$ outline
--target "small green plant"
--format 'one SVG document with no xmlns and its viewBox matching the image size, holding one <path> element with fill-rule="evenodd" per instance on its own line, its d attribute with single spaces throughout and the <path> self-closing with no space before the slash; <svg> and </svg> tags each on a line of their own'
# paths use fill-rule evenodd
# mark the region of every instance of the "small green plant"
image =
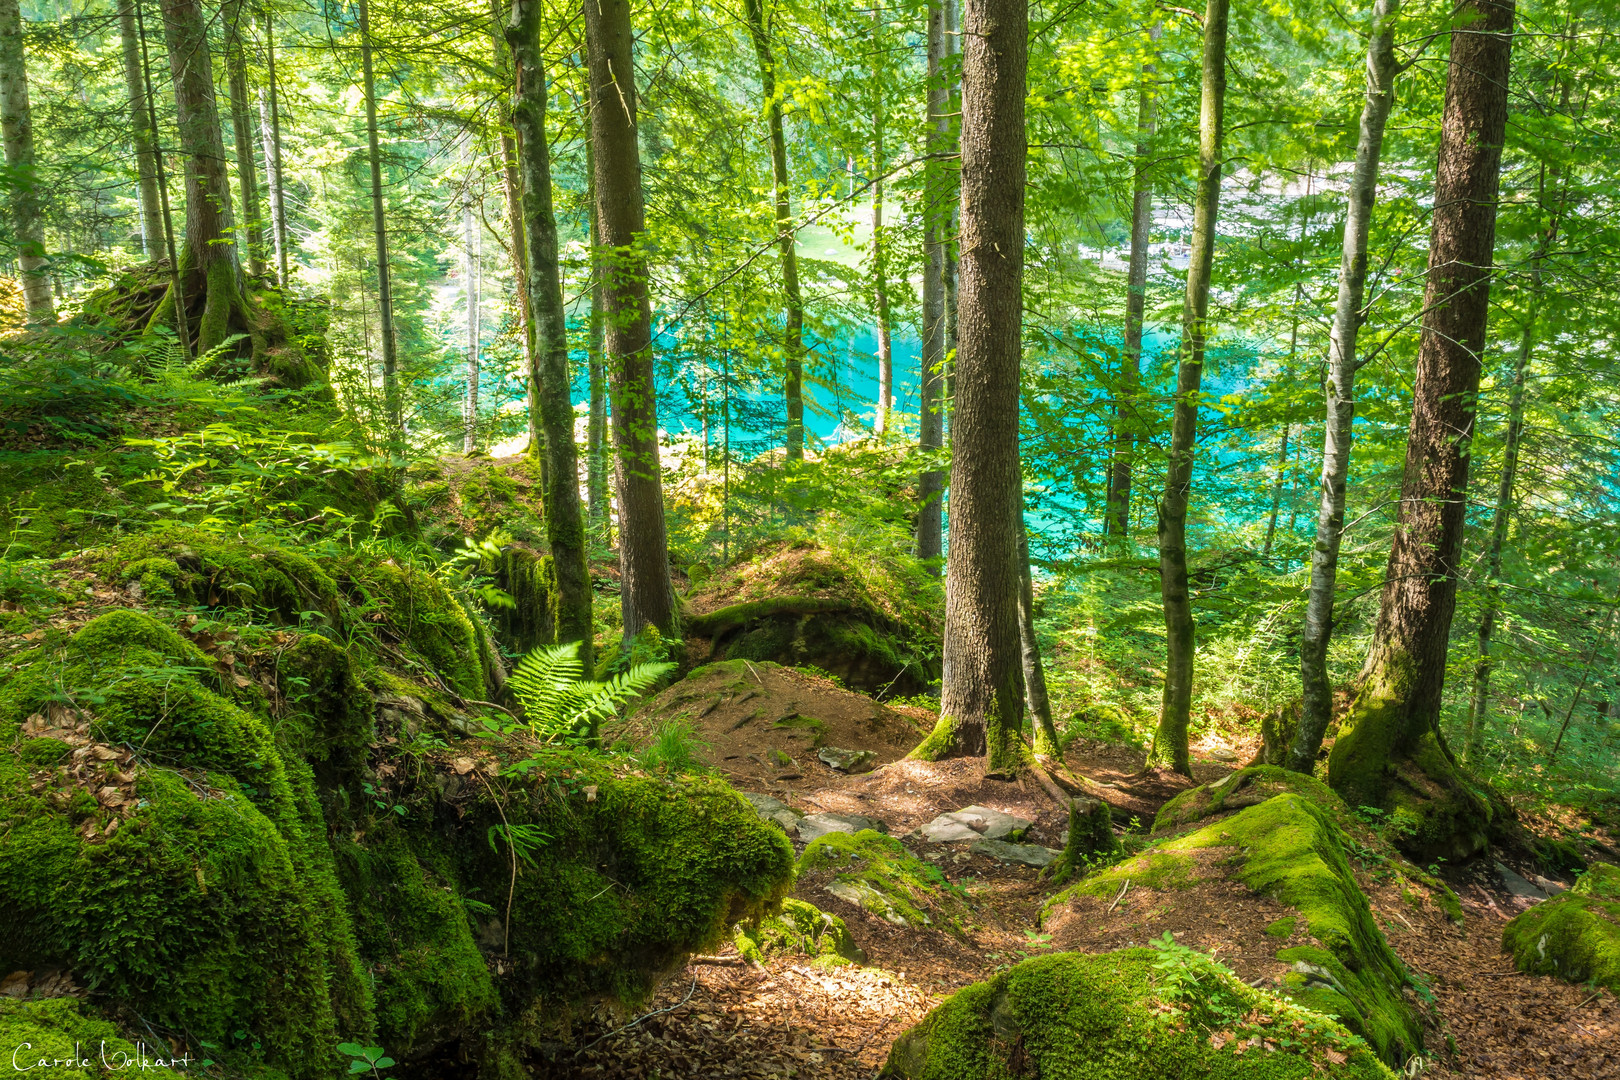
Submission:
<svg viewBox="0 0 1620 1080">
<path fill-rule="evenodd" d="M 698 739 L 695 730 L 684 720 L 675 719 L 662 722 L 655 728 L 652 739 L 637 757 L 644 768 L 652 769 L 660 766 L 674 773 L 702 771 L 705 767 L 699 752 L 708 746 Z"/>
<path fill-rule="evenodd" d="M 553 836 L 532 823 L 504 824 L 491 825 L 487 833 L 487 840 L 492 851 L 500 852 L 496 844 L 497 839 L 506 842 L 515 856 L 531 866 L 536 866 L 533 854 L 548 844 Z"/>
<path fill-rule="evenodd" d="M 522 657 L 507 684 L 522 707 L 530 732 L 545 743 L 563 741 L 595 745 L 601 722 L 616 716 L 619 708 L 649 689 L 675 665 L 667 663 L 641 663 L 599 682 L 585 678 L 579 656 L 580 642 L 539 648 Z"/>
<path fill-rule="evenodd" d="M 353 1042 L 346 1042 L 337 1045 L 337 1052 L 349 1059 L 348 1073 L 352 1075 L 367 1074 L 377 1078 L 383 1078 L 382 1070 L 391 1068 L 396 1064 L 394 1060 L 386 1055 L 382 1047 L 365 1047 Z"/>
</svg>

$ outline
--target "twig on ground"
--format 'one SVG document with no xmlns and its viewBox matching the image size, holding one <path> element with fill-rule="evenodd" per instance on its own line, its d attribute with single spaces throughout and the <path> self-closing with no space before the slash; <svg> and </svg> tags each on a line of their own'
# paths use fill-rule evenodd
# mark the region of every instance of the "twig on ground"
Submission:
<svg viewBox="0 0 1620 1080">
<path fill-rule="evenodd" d="M 663 1009 L 655 1010 L 642 1015 L 622 1026 L 599 1037 L 575 1052 L 574 1057 L 577 1058 L 580 1054 L 608 1038 L 626 1031 L 652 1017 L 673 1011 L 685 1005 L 693 995 L 698 982 L 698 977 L 694 976 L 686 996 L 681 1002 Z"/>
<path fill-rule="evenodd" d="M 1127 878 L 1105 914 L 1111 913 L 1118 905 L 1123 898 L 1131 883 L 1131 879 Z"/>
</svg>

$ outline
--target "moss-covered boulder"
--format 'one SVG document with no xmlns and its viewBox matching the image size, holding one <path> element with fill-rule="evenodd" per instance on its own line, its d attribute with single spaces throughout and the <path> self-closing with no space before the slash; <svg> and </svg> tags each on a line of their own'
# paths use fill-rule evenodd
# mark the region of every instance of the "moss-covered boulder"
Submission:
<svg viewBox="0 0 1620 1080">
<path fill-rule="evenodd" d="M 1181 792 L 1162 807 L 1154 819 L 1153 831 L 1160 832 L 1183 827 L 1214 816 L 1261 804 L 1277 795 L 1290 792 L 1298 794 L 1332 813 L 1336 821 L 1343 822 L 1349 811 L 1342 799 L 1324 783 L 1312 777 L 1270 765 L 1256 765 L 1237 770 L 1215 781 Z"/>
<path fill-rule="evenodd" d="M 939 869 L 913 856 L 899 840 L 869 829 L 851 833 L 831 832 L 812 841 L 799 858 L 797 872 L 800 879 L 820 880 L 825 891 L 898 926 L 933 927 L 961 935 L 971 915 L 965 892 L 948 881 Z"/>
<path fill-rule="evenodd" d="M 1592 982 L 1620 993 L 1620 868 L 1609 864 L 1593 864 L 1571 890 L 1544 902 L 1517 916 L 1504 928 L 1503 949 L 1512 955 L 1518 970 L 1529 973 L 1554 975 L 1572 982 Z"/>
<path fill-rule="evenodd" d="M 1327 1017 L 1245 984 L 1229 971 L 1189 950 L 1136 949 L 1095 955 L 1067 953 L 1029 959 L 994 978 L 959 991 L 896 1041 L 882 1075 L 900 1080 L 1011 1080 L 1016 1077 L 1067 1080 L 1300 1080 L 1327 1074 L 1358 1080 L 1393 1080 L 1395 1074 L 1381 1063 L 1364 1042 Z"/>
<path fill-rule="evenodd" d="M 1169 889 L 1191 886 L 1208 867 L 1294 910 L 1313 943 L 1281 949 L 1275 957 L 1291 965 L 1283 991 L 1302 1006 L 1339 1018 L 1352 1031 L 1365 1038 L 1385 1061 L 1399 1064 L 1422 1046 L 1421 1023 L 1402 995 L 1409 978 L 1378 927 L 1345 857 L 1342 834 L 1327 810 L 1297 793 L 1285 793 L 1186 835 L 1157 844 L 1140 855 L 1093 874 L 1048 901 L 1043 912 L 1051 913 L 1074 895 L 1113 898 L 1128 879 L 1138 888 Z"/>
<path fill-rule="evenodd" d="M 798 899 L 786 898 L 780 912 L 738 927 L 734 940 L 740 954 L 752 963 L 761 964 L 776 956 L 801 955 L 811 958 L 812 966 L 824 969 L 866 962 L 865 954 L 854 942 L 843 919 Z"/>
<path fill-rule="evenodd" d="M 124 1072 L 145 1077 L 176 1078 L 186 1075 L 201 1063 L 197 1054 L 184 1053 L 185 1060 L 169 1046 L 145 1041 L 131 1041 L 111 1023 L 85 1015 L 81 1001 L 71 997 L 56 997 L 38 1000 L 17 1000 L 0 995 L 0 1058 L 14 1073 L 28 1073 L 57 1080 L 100 1080 L 110 1074 Z"/>
</svg>

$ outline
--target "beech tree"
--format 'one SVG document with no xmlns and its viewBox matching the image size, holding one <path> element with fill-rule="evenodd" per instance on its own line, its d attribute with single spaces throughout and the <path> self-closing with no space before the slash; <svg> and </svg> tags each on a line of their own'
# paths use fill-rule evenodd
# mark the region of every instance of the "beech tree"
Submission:
<svg viewBox="0 0 1620 1080">
<path fill-rule="evenodd" d="M 16 243 L 23 295 L 28 321 L 37 324 L 55 323 L 56 318 L 49 277 L 37 188 L 38 179 L 19 0 L 0 0 L 0 135 L 11 182 L 7 200 L 10 209 L 11 229 Z"/>
</svg>

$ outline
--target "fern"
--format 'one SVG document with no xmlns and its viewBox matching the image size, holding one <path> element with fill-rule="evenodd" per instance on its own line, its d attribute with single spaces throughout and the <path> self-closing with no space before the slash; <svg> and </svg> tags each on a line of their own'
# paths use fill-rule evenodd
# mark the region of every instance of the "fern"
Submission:
<svg viewBox="0 0 1620 1080">
<path fill-rule="evenodd" d="M 580 642 L 537 648 L 520 659 L 507 684 L 524 712 L 529 727 L 537 737 L 548 742 L 566 739 L 594 741 L 601 722 L 616 716 L 619 708 L 648 690 L 675 665 L 667 663 L 642 663 L 601 682 L 585 678 L 579 655 Z"/>
</svg>

